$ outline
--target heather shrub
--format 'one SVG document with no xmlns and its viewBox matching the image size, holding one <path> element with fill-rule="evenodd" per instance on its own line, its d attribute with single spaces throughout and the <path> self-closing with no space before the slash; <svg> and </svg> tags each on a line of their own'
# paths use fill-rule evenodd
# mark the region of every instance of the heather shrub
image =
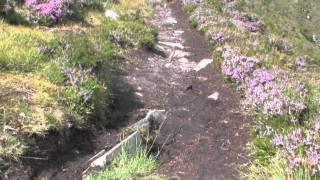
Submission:
<svg viewBox="0 0 320 180">
<path fill-rule="evenodd" d="M 244 106 L 255 120 L 254 124 L 255 136 L 250 148 L 257 159 L 250 164 L 250 172 L 244 176 L 250 179 L 318 179 L 319 175 L 319 132 L 315 127 L 314 123 L 318 123 L 320 102 L 319 79 L 319 68 L 316 64 L 320 61 L 317 33 L 319 29 L 315 28 L 315 21 L 319 20 L 318 11 L 314 9 L 320 5 L 317 1 L 288 3 L 287 1 L 228 1 L 208 0 L 192 4 L 190 22 L 205 34 L 215 47 L 214 56 L 223 73 L 242 95 L 242 102 Z M 185 9 L 189 9 L 189 3 Z"/>
</svg>

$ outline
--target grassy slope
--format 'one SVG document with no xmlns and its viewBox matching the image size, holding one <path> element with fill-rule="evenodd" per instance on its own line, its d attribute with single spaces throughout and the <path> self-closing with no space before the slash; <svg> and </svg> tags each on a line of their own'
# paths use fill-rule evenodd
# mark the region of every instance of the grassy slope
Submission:
<svg viewBox="0 0 320 180">
<path fill-rule="evenodd" d="M 300 123 L 294 124 L 289 121 L 290 117 L 272 116 L 267 117 L 259 112 L 259 110 L 253 112 L 253 117 L 255 120 L 254 134 L 256 138 L 252 141 L 251 149 L 256 159 L 250 167 L 251 173 L 245 175 L 245 179 L 317 179 L 317 177 L 311 176 L 310 166 L 298 170 L 293 174 L 289 175 L 287 171 L 288 165 L 286 161 L 278 160 L 275 155 L 279 153 L 272 141 L 272 137 L 264 135 L 267 131 L 267 127 L 272 129 L 272 133 L 288 133 L 293 129 L 300 128 L 308 130 L 312 128 L 312 124 L 320 120 L 319 113 L 320 105 L 319 101 L 320 97 L 320 81 L 319 77 L 320 67 L 320 49 L 317 44 L 312 38 L 312 36 L 318 37 L 320 32 L 318 22 L 320 18 L 320 2 L 315 0 L 306 1 L 294 0 L 290 1 L 280 0 L 266 0 L 245 1 L 243 0 L 235 1 L 235 9 L 245 12 L 255 17 L 264 21 L 266 25 L 264 31 L 257 33 L 251 33 L 246 30 L 239 29 L 230 21 L 231 16 L 225 7 L 226 3 L 216 0 L 208 0 L 199 5 L 187 5 L 186 10 L 192 13 L 190 20 L 191 24 L 198 28 L 205 33 L 209 41 L 217 48 L 214 52 L 214 57 L 222 61 L 221 53 L 225 47 L 240 47 L 241 54 L 248 56 L 254 56 L 258 58 L 262 61 L 261 66 L 268 68 L 275 68 L 279 67 L 286 70 L 292 79 L 292 81 L 305 83 L 309 90 L 307 101 L 307 110 L 298 116 Z M 296 62 L 297 57 L 303 57 L 307 64 L 304 70 L 298 68 Z M 202 14 L 202 20 L 209 22 L 213 19 L 211 23 L 204 25 L 198 22 L 198 11 L 207 12 Z M 220 41 L 213 39 L 218 32 L 223 32 L 225 40 Z M 289 94 L 293 98 L 298 98 L 300 94 Z"/>
<path fill-rule="evenodd" d="M 104 10 L 89 8 L 81 12 L 84 19 L 80 22 L 70 22 L 50 27 L 39 27 L 16 25 L 11 25 L 5 21 L 8 17 L 0 18 L 0 133 L 0 158 L 11 160 L 18 159 L 35 144 L 33 140 L 34 136 L 45 136 L 49 130 L 66 131 L 70 126 L 85 127 L 94 119 L 103 124 L 107 122 L 108 110 L 108 72 L 114 60 L 121 58 L 126 49 L 144 45 L 151 45 L 155 38 L 155 30 L 146 26 L 144 19 L 150 11 L 140 4 L 145 1 L 137 0 L 133 1 L 123 0 L 118 4 L 109 4 L 106 8 L 114 9 L 121 14 L 120 21 L 113 21 L 104 17 Z M 116 35 L 120 39 L 115 39 Z"/>
</svg>

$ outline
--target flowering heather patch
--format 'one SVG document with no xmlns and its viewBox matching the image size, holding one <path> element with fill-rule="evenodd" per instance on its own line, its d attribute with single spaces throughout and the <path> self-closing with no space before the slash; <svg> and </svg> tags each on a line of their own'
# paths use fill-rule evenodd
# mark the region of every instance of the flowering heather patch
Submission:
<svg viewBox="0 0 320 180">
<path fill-rule="evenodd" d="M 222 64 L 222 72 L 228 77 L 235 80 L 238 86 L 239 85 L 243 85 L 252 72 L 253 72 L 260 61 L 260 60 L 255 57 L 248 57 L 240 54 L 240 48 L 228 48 L 223 52 L 223 56 L 224 60 Z"/>
<path fill-rule="evenodd" d="M 278 82 L 274 75 L 269 71 L 263 68 L 255 70 L 250 78 L 246 81 L 247 85 L 246 98 L 245 103 L 251 106 L 255 106 L 262 107 L 263 113 L 271 115 L 282 115 L 287 114 L 286 110 L 287 110 L 286 106 L 287 98 L 284 94 L 285 89 L 281 85 L 282 82 Z"/>
<path fill-rule="evenodd" d="M 320 122 L 316 122 L 313 128 L 308 130 L 297 129 L 286 135 L 278 135 L 272 140 L 275 146 L 280 149 L 280 157 L 288 160 L 289 166 L 288 171 L 291 172 L 301 167 L 308 167 L 312 169 L 313 175 L 319 175 L 320 165 Z"/>
<path fill-rule="evenodd" d="M 47 2 L 42 2 L 38 0 L 26 0 L 25 3 L 26 6 L 31 7 L 36 10 L 37 15 L 41 17 L 44 17 L 49 18 L 55 22 L 59 20 L 62 16 L 63 7 L 63 3 L 59 0 L 50 0 Z"/>
<path fill-rule="evenodd" d="M 307 94 L 306 88 L 300 83 L 294 81 L 288 77 L 287 72 L 279 68 L 270 70 L 263 68 L 259 68 L 259 59 L 255 57 L 249 57 L 239 54 L 240 48 L 227 48 L 223 53 L 224 60 L 222 64 L 222 72 L 228 77 L 236 81 L 239 90 L 244 90 L 245 96 L 244 104 L 249 107 L 256 107 L 262 111 L 265 115 L 292 115 L 293 117 L 303 111 L 306 107 L 305 101 Z"/>
<path fill-rule="evenodd" d="M 248 104 L 261 107 L 264 114 L 271 115 L 285 115 L 289 114 L 293 117 L 303 111 L 306 107 L 305 101 L 307 94 L 307 90 L 303 84 L 294 81 L 287 76 L 285 71 L 280 69 L 276 69 L 268 70 L 264 68 L 260 68 L 255 70 L 250 78 L 246 81 L 247 85 L 246 98 L 245 103 Z"/>
<path fill-rule="evenodd" d="M 209 37 L 210 36 L 212 41 L 215 43 L 221 43 L 225 42 L 225 41 L 227 38 L 224 32 L 222 31 L 220 31 L 216 29 L 212 29 L 209 33 Z"/>
<path fill-rule="evenodd" d="M 252 32 L 256 32 L 261 31 L 264 27 L 265 26 L 263 22 L 264 21 L 258 20 L 250 16 L 245 13 L 236 11 L 235 11 L 231 13 L 232 18 L 231 21 L 240 29 L 246 29 Z"/>
</svg>

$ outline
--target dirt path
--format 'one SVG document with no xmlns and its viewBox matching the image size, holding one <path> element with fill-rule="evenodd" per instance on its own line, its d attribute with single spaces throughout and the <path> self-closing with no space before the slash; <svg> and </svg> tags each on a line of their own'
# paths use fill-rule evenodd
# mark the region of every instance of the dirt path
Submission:
<svg viewBox="0 0 320 180">
<path fill-rule="evenodd" d="M 226 84 L 225 84 L 219 70 L 211 64 L 197 72 L 195 70 L 199 62 L 205 59 L 211 58 L 211 50 L 207 45 L 202 35 L 191 27 L 187 21 L 187 16 L 183 11 L 180 3 L 175 3 L 165 7 L 157 7 L 153 23 L 160 29 L 159 38 L 159 44 L 164 47 L 170 52 L 175 52 L 175 56 L 166 58 L 150 53 L 148 55 L 145 51 L 134 53 L 133 63 L 128 70 L 129 74 L 127 77 L 130 84 L 136 88 L 136 93 L 140 98 L 146 108 L 154 109 L 155 108 L 166 109 L 168 112 L 168 118 L 160 133 L 158 144 L 166 143 L 160 157 L 160 171 L 170 177 L 178 179 L 232 179 L 238 176 L 235 167 L 248 161 L 246 154 L 245 147 L 250 138 L 249 125 L 249 121 L 240 112 L 239 96 Z M 219 93 L 218 100 L 209 99 L 208 96 Z M 178 23 L 173 26 L 168 26 L 168 21 L 174 22 L 174 18 Z"/>
<path fill-rule="evenodd" d="M 28 160 L 23 166 L 31 166 L 31 176 L 37 178 L 45 177 L 49 179 L 81 179 L 81 172 L 88 167 L 88 160 L 98 151 L 104 148 L 108 149 L 118 142 L 121 128 L 140 119 L 139 115 L 143 116 L 143 111 L 147 109 L 165 109 L 168 113 L 166 122 L 160 132 L 157 142 L 162 149 L 159 157 L 160 163 L 160 172 L 173 179 L 202 179 L 234 179 L 238 176 L 235 167 L 248 161 L 246 154 L 245 147 L 250 138 L 249 121 L 241 113 L 238 95 L 224 82 L 219 70 L 213 66 L 214 62 L 202 68 L 198 65 L 211 61 L 211 50 L 200 33 L 192 28 L 187 21 L 187 15 L 183 11 L 179 2 L 163 7 L 157 7 L 152 23 L 159 28 L 159 45 L 167 50 L 171 56 L 165 58 L 145 49 L 141 49 L 128 55 L 129 63 L 122 67 L 125 71 L 121 72 L 117 71 L 113 73 L 111 78 L 112 104 L 111 110 L 113 115 L 110 129 L 99 131 L 90 135 L 86 132 L 77 133 L 75 141 L 71 144 L 69 150 L 53 156 L 47 161 Z M 46 147 L 49 143 L 45 143 L 44 150 L 52 147 Z M 207 97 L 213 94 L 213 100 Z"/>
</svg>

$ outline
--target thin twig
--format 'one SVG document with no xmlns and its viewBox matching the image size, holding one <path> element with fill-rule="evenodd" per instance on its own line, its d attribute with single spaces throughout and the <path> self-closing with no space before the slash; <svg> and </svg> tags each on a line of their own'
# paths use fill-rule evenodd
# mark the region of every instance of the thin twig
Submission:
<svg viewBox="0 0 320 180">
<path fill-rule="evenodd" d="M 47 157 L 44 158 L 40 157 L 35 157 L 25 156 L 21 156 L 21 158 L 28 159 L 41 160 L 49 160 L 49 158 Z"/>
</svg>

